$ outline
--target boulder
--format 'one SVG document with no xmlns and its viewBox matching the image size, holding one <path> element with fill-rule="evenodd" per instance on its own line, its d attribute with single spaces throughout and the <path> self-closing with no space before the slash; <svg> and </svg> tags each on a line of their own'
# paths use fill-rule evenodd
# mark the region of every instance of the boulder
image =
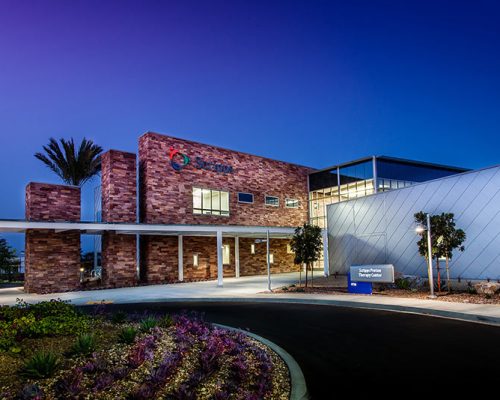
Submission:
<svg viewBox="0 0 500 400">
<path fill-rule="evenodd" d="M 490 295 L 494 295 L 495 293 L 500 292 L 500 283 L 496 282 L 491 282 L 484 281 L 474 284 L 474 288 L 475 288 L 478 294 Z"/>
</svg>

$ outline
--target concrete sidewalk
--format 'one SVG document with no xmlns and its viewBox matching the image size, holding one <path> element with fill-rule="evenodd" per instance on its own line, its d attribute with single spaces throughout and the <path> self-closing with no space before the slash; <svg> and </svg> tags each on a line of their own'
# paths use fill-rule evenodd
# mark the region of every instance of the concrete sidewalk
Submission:
<svg viewBox="0 0 500 400">
<path fill-rule="evenodd" d="M 15 304 L 17 297 L 29 302 L 36 302 L 59 298 L 63 300 L 69 300 L 76 305 L 83 305 L 101 302 L 120 303 L 175 302 L 205 301 L 210 302 L 266 302 L 316 304 L 423 314 L 433 316 L 451 318 L 500 326 L 500 305 L 492 305 L 448 302 L 436 300 L 429 300 L 370 295 L 337 294 L 333 295 L 323 294 L 283 293 L 277 294 L 267 293 L 267 276 L 252 276 L 239 278 L 224 278 L 224 288 L 217 287 L 216 281 L 210 281 L 176 284 L 155 285 L 126 288 L 73 292 L 45 295 L 25 294 L 21 288 L 10 288 L 0 289 L 0 304 Z M 272 275 L 272 286 L 276 288 L 298 282 L 298 273 Z"/>
</svg>

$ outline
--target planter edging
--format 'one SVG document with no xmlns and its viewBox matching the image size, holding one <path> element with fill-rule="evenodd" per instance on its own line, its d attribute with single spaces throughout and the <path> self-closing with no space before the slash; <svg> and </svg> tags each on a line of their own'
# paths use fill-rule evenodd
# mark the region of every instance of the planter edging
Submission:
<svg viewBox="0 0 500 400">
<path fill-rule="evenodd" d="M 293 357 L 281 347 L 270 341 L 262 337 L 251 332 L 225 325 L 213 323 L 213 325 L 222 328 L 243 333 L 262 343 L 271 349 L 281 357 L 287 366 L 290 376 L 291 385 L 290 400 L 308 400 L 309 397 L 304 376 L 300 367 Z"/>
</svg>

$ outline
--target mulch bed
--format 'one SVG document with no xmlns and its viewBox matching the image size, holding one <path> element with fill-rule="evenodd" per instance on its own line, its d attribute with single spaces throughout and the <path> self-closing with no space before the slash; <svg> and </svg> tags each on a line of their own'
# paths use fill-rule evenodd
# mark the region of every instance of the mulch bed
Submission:
<svg viewBox="0 0 500 400">
<path fill-rule="evenodd" d="M 500 305 L 500 294 L 489 296 L 478 294 L 474 294 L 466 292 L 442 292 L 440 293 L 436 292 L 437 298 L 433 300 L 440 301 L 465 303 L 478 304 L 495 304 Z M 325 286 L 309 286 L 308 287 L 288 286 L 287 289 L 281 288 L 273 290 L 273 293 L 293 293 L 316 294 L 344 295 L 349 294 L 346 288 L 341 288 L 337 286 Z M 384 290 L 374 290 L 373 295 L 387 296 L 392 297 L 422 299 L 428 299 L 429 291 L 413 290 L 391 289 L 386 289 Z"/>
</svg>

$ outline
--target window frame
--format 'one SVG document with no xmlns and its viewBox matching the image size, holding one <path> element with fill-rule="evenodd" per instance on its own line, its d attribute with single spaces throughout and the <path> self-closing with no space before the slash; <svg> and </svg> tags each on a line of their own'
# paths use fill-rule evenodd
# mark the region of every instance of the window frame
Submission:
<svg viewBox="0 0 500 400">
<path fill-rule="evenodd" d="M 285 208 L 297 209 L 300 208 L 300 200 L 295 198 L 285 198 Z M 289 206 L 287 203 L 287 201 L 292 201 L 296 202 L 297 205 L 295 206 Z"/>
<path fill-rule="evenodd" d="M 264 197 L 264 202 L 265 206 L 274 207 L 279 207 L 279 205 L 280 201 L 279 196 L 269 195 L 265 194 Z M 269 204 L 267 203 L 267 199 L 268 197 L 277 199 L 277 204 Z"/>
<path fill-rule="evenodd" d="M 238 203 L 247 204 L 253 204 L 255 200 L 255 197 L 253 193 L 243 192 L 237 192 L 237 199 Z M 239 197 L 240 195 L 241 194 L 246 195 L 250 195 L 252 197 L 252 201 L 241 201 Z"/>
<path fill-rule="evenodd" d="M 192 188 L 192 209 L 193 215 L 197 215 L 206 216 L 206 215 L 220 217 L 230 217 L 230 192 L 225 190 L 208 188 L 204 187 L 194 186 Z M 208 198 L 210 198 L 210 208 L 204 208 L 204 198 L 208 190 Z M 200 207 L 195 207 L 195 191 L 200 191 L 199 198 L 200 203 Z M 227 210 L 223 210 L 222 203 L 223 194 L 227 194 Z M 218 197 L 218 208 L 214 208 L 213 199 Z"/>
</svg>

